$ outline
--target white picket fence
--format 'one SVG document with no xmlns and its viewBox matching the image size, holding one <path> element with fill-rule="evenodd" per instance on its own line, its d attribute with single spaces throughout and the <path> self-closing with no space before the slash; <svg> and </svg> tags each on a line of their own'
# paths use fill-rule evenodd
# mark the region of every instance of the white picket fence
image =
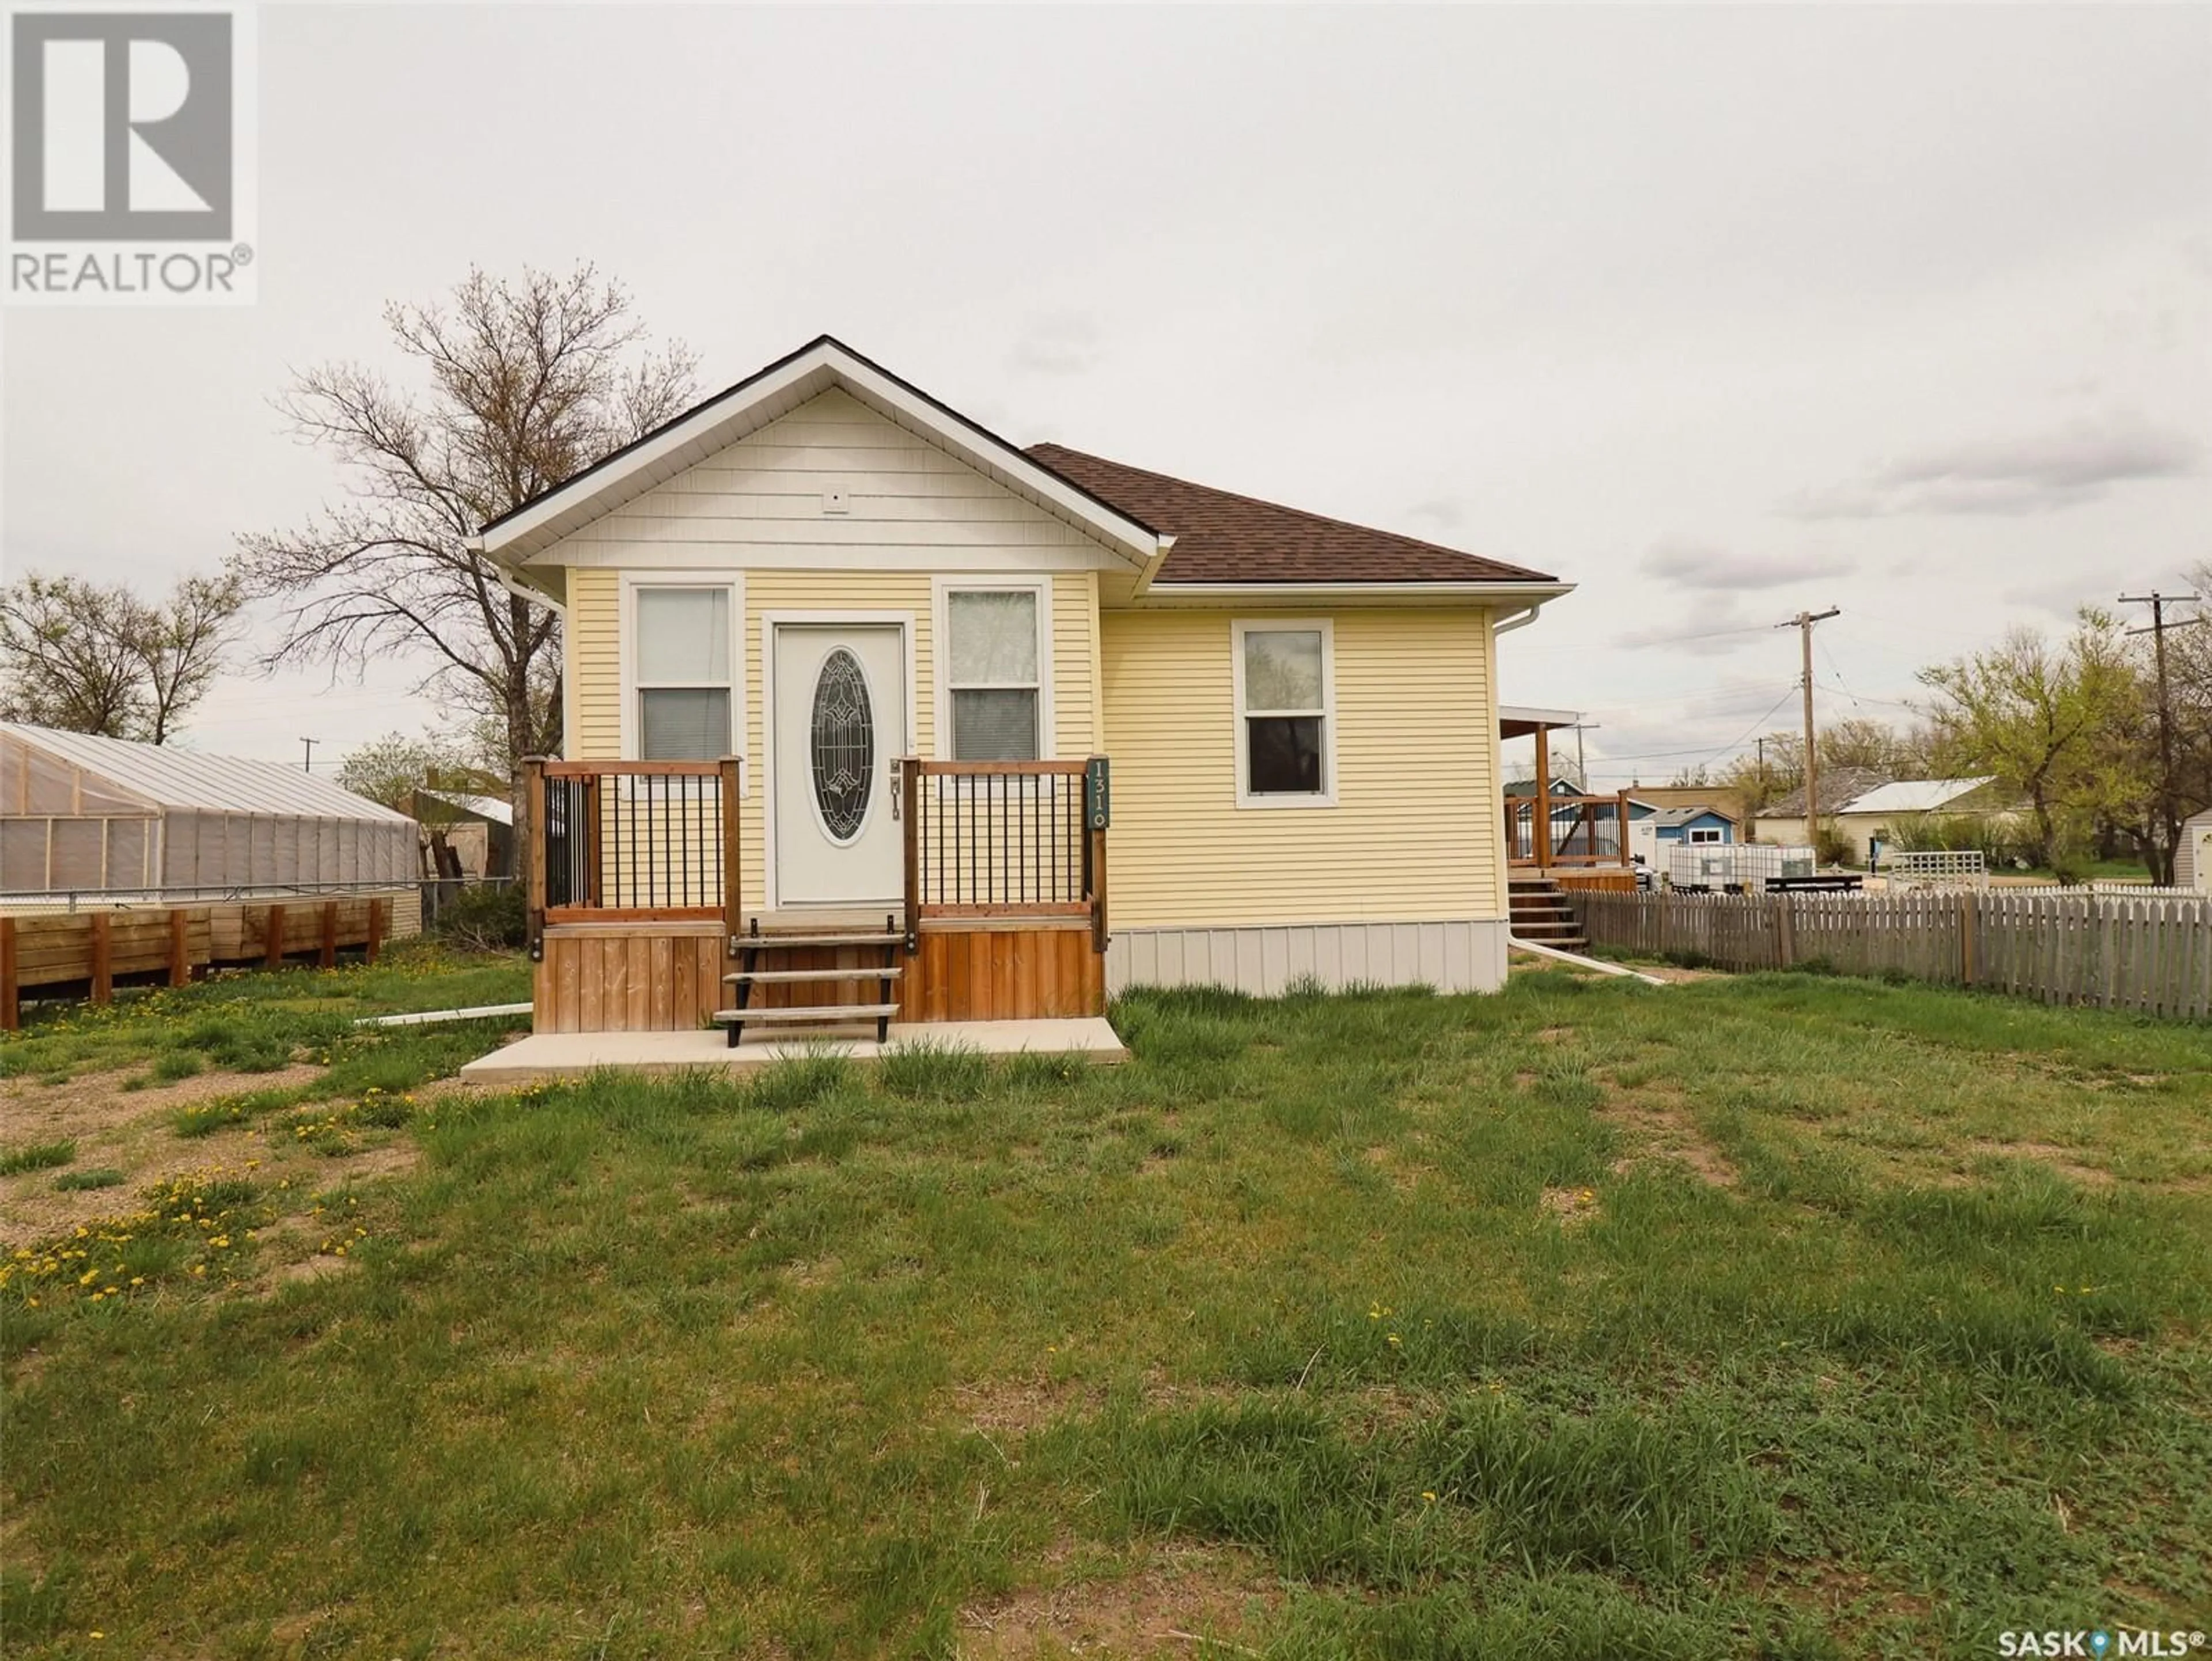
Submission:
<svg viewBox="0 0 2212 1661">
<path fill-rule="evenodd" d="M 1872 894 L 1704 895 L 1586 892 L 1570 896 L 1583 931 L 1592 944 L 1654 957 L 1693 955 L 1723 968 L 1746 972 L 1822 963 L 1850 975 L 1904 974 L 1924 981 L 1999 990 L 2055 1003 L 2080 1003 L 2180 1018 L 2212 1019 L 2212 897 L 1996 890 Z"/>
</svg>

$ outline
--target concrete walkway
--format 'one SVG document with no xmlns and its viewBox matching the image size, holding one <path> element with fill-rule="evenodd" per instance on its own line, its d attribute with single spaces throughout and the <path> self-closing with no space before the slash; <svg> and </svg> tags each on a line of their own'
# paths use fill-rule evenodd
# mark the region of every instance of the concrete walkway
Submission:
<svg viewBox="0 0 2212 1661">
<path fill-rule="evenodd" d="M 582 1076 L 604 1068 L 637 1069 L 659 1072 L 703 1068 L 740 1073 L 785 1058 L 832 1053 L 866 1062 L 904 1046 L 926 1046 L 1002 1056 L 1025 1052 L 1073 1055 L 1100 1064 L 1121 1062 L 1127 1053 L 1105 1018 L 893 1024 L 887 1043 L 879 1046 L 871 1035 L 750 1039 L 732 1050 L 723 1031 L 534 1034 L 464 1065 L 459 1076 L 465 1082 L 500 1085 Z"/>
</svg>

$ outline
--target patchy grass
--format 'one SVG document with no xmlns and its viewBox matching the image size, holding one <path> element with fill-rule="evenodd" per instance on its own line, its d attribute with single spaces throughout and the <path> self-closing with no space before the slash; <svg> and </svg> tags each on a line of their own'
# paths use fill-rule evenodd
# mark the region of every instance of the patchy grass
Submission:
<svg viewBox="0 0 2212 1661">
<path fill-rule="evenodd" d="M 64 1191 L 87 1191 L 123 1185 L 126 1179 L 124 1173 L 111 1167 L 64 1173 L 54 1179 L 53 1188 Z"/>
<path fill-rule="evenodd" d="M 68 1165 L 76 1158 L 76 1143 L 72 1140 L 61 1140 L 46 1143 L 21 1144 L 0 1149 L 0 1176 L 14 1175 Z"/>
<path fill-rule="evenodd" d="M 434 1053 L 451 1028 L 398 1028 L 366 1039 L 352 1024 L 358 1016 L 527 1001 L 529 966 L 517 955 L 459 953 L 429 941 L 406 941 L 388 947 L 376 967 L 352 964 L 330 970 L 295 966 L 276 971 L 229 969 L 191 986 L 119 991 L 112 1005 L 51 1002 L 25 1005 L 22 1030 L 6 1045 L 5 1076 L 52 1079 L 144 1066 L 136 1076 L 145 1088 L 188 1080 L 203 1072 L 268 1074 L 299 1060 L 328 1064 L 341 1075 L 333 1094 L 390 1082 L 373 1075 L 350 1077 L 371 1048 Z"/>
<path fill-rule="evenodd" d="M 4 1284 L 9 1569 L 0 1585 L 11 1654 L 787 1656 L 1053 1653 L 1773 1658 L 1991 1654 L 2002 1628 L 2204 1626 L 2212 1597 L 2212 1033 L 1875 982 L 1749 975 L 1659 989 L 1542 972 L 1497 997 L 1136 995 L 1115 1008 L 1133 1059 L 1114 1070 L 927 1051 L 871 1072 L 822 1055 L 730 1082 L 609 1076 L 516 1094 L 435 1099 L 398 1077 L 440 1057 L 405 1049 L 337 1091 L 251 1100 L 189 1150 L 258 1132 L 264 1164 L 205 1173 L 75 1240 L 9 1246 L 86 1257 Z"/>
</svg>

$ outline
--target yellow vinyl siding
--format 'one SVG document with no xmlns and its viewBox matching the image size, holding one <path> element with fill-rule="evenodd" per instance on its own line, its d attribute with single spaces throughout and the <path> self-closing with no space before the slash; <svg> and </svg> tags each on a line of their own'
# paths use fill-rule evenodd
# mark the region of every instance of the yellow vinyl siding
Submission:
<svg viewBox="0 0 2212 1661">
<path fill-rule="evenodd" d="M 565 730 L 572 757 L 578 759 L 611 759 L 620 756 L 621 736 L 618 572 L 604 569 L 576 569 L 568 573 L 563 694 L 570 705 Z"/>
<path fill-rule="evenodd" d="M 1097 576 L 1095 573 L 1062 573 L 1054 579 L 1048 624 L 1053 662 L 1054 742 L 1058 757 L 1069 760 L 1093 754 L 1099 747 L 1097 688 Z"/>
<path fill-rule="evenodd" d="M 549 563 L 667 564 L 694 554 L 730 553 L 732 565 L 775 564 L 779 554 L 843 552 L 854 563 L 929 565 L 941 557 L 945 569 L 958 569 L 972 555 L 1087 557 L 1118 565 L 1083 531 L 1027 501 L 915 433 L 886 419 L 840 389 L 823 393 L 581 528 L 538 560 Z M 844 493 L 843 510 L 825 512 L 825 493 Z M 905 562 L 880 557 L 894 551 L 917 556 Z"/>
<path fill-rule="evenodd" d="M 825 572 L 753 568 L 742 573 L 744 596 L 742 708 L 747 791 L 741 811 L 744 894 L 749 906 L 763 898 L 763 771 L 768 766 L 763 623 L 769 614 L 879 613 L 910 622 L 914 653 L 911 722 L 919 755 L 934 755 L 936 728 L 933 580 L 929 573 L 871 571 Z M 622 759 L 623 697 L 619 648 L 620 572 L 579 567 L 569 572 L 568 684 L 577 759 Z M 1090 573 L 1063 573 L 1054 578 L 1050 615 L 1055 741 L 1063 757 L 1087 756 L 1096 747 L 1096 584 Z M 699 580 L 719 580 L 723 573 L 701 571 Z"/>
<path fill-rule="evenodd" d="M 1496 918 L 1504 913 L 1491 619 L 1483 609 L 1334 611 L 1334 622 L 1335 807 L 1237 807 L 1231 621 L 1264 612 L 1111 611 L 1101 620 L 1106 749 L 1113 765 L 1113 824 L 1109 836 L 1111 920 L 1119 928 Z"/>
</svg>

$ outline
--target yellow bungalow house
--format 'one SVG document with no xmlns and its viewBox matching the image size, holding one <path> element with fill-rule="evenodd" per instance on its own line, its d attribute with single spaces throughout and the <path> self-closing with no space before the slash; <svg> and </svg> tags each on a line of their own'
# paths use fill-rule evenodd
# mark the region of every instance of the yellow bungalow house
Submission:
<svg viewBox="0 0 2212 1661">
<path fill-rule="evenodd" d="M 1497 638 L 1569 586 L 1543 573 L 1197 485 L 1049 444 L 1022 450 L 826 336 L 751 376 L 481 530 L 481 551 L 566 617 L 564 757 L 532 767 L 531 906 L 538 1032 L 728 1029 L 733 1042 L 823 1025 L 1094 1015 L 1125 985 L 1209 983 L 1272 992 L 1297 979 L 1494 989 L 1504 977 L 1509 912 L 1498 754 Z"/>
</svg>

